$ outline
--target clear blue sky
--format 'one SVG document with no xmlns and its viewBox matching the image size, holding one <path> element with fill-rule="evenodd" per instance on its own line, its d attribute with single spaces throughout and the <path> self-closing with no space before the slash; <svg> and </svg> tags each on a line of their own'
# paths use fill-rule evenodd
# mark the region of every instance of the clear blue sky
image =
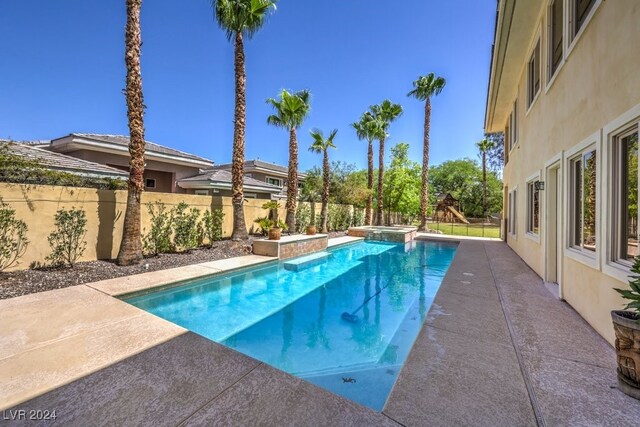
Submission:
<svg viewBox="0 0 640 427">
<path fill-rule="evenodd" d="M 366 167 L 366 142 L 359 142 L 348 125 L 372 104 L 388 98 L 403 105 L 406 113 L 390 127 L 391 138 L 387 146 L 400 142 L 410 142 L 412 158 L 420 162 L 423 124 L 423 104 L 405 96 L 417 75 L 433 72 L 447 78 L 447 87 L 433 102 L 431 141 L 432 164 L 465 156 L 476 157 L 474 143 L 482 138 L 485 101 L 496 6 L 496 0 L 325 0 L 320 2 L 280 0 L 276 11 L 262 30 L 246 43 L 247 73 L 247 159 L 256 158 L 286 164 L 288 137 L 286 131 L 265 124 L 271 108 L 264 102 L 267 97 L 275 97 L 281 88 L 296 90 L 307 88 L 312 91 L 312 112 L 299 133 L 301 170 L 320 163 L 320 156 L 308 152 L 310 128 L 339 129 L 334 158 Z M 52 139 L 72 132 L 128 134 L 125 100 L 122 91 L 125 79 L 124 52 L 125 0 L 22 0 L 0 2 L 0 138 L 27 139 Z M 210 158 L 217 163 L 230 161 L 233 129 L 233 48 L 214 21 L 209 0 L 144 0 L 142 15 L 142 69 L 146 111 L 146 139 Z"/>
</svg>

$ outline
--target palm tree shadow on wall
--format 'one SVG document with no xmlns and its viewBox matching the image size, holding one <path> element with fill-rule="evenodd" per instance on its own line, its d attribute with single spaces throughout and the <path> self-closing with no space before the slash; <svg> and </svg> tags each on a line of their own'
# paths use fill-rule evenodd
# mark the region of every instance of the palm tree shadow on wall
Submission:
<svg viewBox="0 0 640 427">
<path fill-rule="evenodd" d="M 96 244 L 96 258 L 102 260 L 110 260 L 114 258 L 113 254 L 114 244 L 114 233 L 115 225 L 122 215 L 122 211 L 117 209 L 116 192 L 111 190 L 97 190 L 98 200 L 97 212 L 98 222 L 98 232 Z"/>
</svg>

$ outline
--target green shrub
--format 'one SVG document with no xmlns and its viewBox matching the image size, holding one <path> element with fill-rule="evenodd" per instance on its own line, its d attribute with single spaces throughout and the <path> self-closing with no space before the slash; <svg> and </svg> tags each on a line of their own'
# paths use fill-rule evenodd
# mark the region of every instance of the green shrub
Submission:
<svg viewBox="0 0 640 427">
<path fill-rule="evenodd" d="M 360 226 L 364 225 L 365 215 L 365 210 L 361 208 L 354 208 L 354 212 L 352 225 L 357 227 Z"/>
<path fill-rule="evenodd" d="M 351 211 L 350 206 L 346 205 L 341 205 L 329 204 L 328 209 L 328 220 L 327 222 L 329 231 L 342 231 L 347 230 L 351 223 L 352 219 Z"/>
<path fill-rule="evenodd" d="M 52 249 L 52 253 L 45 258 L 55 266 L 63 266 L 67 265 L 74 267 L 77 261 L 82 255 L 86 248 L 86 242 L 85 240 L 87 219 L 85 211 L 81 209 L 72 208 L 69 210 L 62 209 L 57 211 L 55 218 L 55 230 L 48 236 L 48 242 Z"/>
<path fill-rule="evenodd" d="M 212 211 L 206 210 L 203 216 L 202 225 L 201 225 L 204 237 L 208 239 L 210 247 L 214 241 L 218 241 L 222 239 L 223 229 L 222 231 L 224 215 L 222 209 L 213 209 Z"/>
<path fill-rule="evenodd" d="M 267 236 L 270 229 L 274 227 L 275 224 L 284 231 L 288 229 L 287 225 L 281 219 L 275 222 L 267 217 L 259 217 L 253 221 L 260 226 L 259 233 L 263 235 L 263 236 Z"/>
<path fill-rule="evenodd" d="M 0 272 L 10 267 L 19 263 L 19 258 L 23 256 L 30 241 L 26 237 L 26 233 L 28 228 L 25 222 L 15 217 L 15 211 L 0 201 Z"/>
<path fill-rule="evenodd" d="M 172 220 L 174 232 L 174 240 L 173 238 L 174 247 L 179 251 L 188 251 L 198 247 L 198 229 L 197 227 L 200 214 L 200 210 L 196 208 L 189 209 L 189 206 L 184 202 L 180 202 L 172 211 Z"/>
<path fill-rule="evenodd" d="M 304 203 L 300 203 L 297 208 L 296 213 L 296 233 L 304 233 L 306 229 L 306 226 L 310 225 L 311 217 L 311 209 L 309 205 Z"/>
<path fill-rule="evenodd" d="M 631 289 L 615 289 L 627 302 L 625 308 L 627 310 L 634 311 L 640 323 L 640 256 L 635 258 L 634 263 L 630 271 L 634 274 L 630 276 L 629 284 Z"/>
<path fill-rule="evenodd" d="M 156 255 L 160 253 L 169 253 L 175 251 L 172 239 L 172 213 L 166 209 L 166 207 L 162 202 L 148 203 L 147 207 L 151 220 L 151 228 L 148 234 L 143 235 L 143 249 L 146 255 Z"/>
</svg>

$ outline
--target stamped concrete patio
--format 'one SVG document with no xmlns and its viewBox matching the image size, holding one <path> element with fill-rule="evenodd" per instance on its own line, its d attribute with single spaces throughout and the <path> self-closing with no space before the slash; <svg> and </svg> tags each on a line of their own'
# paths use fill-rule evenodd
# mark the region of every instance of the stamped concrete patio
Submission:
<svg viewBox="0 0 640 427">
<path fill-rule="evenodd" d="M 567 305 L 553 296 L 535 273 L 502 242 L 463 240 L 383 411 L 379 414 L 134 308 L 108 295 L 127 291 L 116 283 L 82 287 L 86 299 L 68 302 L 60 290 L 0 301 L 2 315 L 0 343 L 0 408 L 56 410 L 56 424 L 73 425 L 355 425 L 596 425 L 637 426 L 640 422 L 640 403 L 624 395 L 616 387 L 614 350 Z M 119 317 L 119 332 L 110 315 L 97 313 L 108 305 Z M 50 358 L 69 359 L 66 370 L 57 370 Z M 34 387 L 32 382 L 44 376 L 50 379 L 49 386 Z M 57 332 L 50 336 L 43 332 L 53 322 Z M 125 349 L 108 359 L 112 346 Z M 130 287 L 139 289 L 138 280 L 133 279 Z"/>
</svg>

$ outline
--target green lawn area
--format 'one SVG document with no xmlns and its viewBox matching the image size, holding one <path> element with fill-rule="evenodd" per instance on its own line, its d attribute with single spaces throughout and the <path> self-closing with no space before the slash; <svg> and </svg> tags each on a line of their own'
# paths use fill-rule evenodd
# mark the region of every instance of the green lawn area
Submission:
<svg viewBox="0 0 640 427">
<path fill-rule="evenodd" d="M 482 224 L 462 224 L 440 223 L 429 223 L 428 225 L 430 229 L 442 231 L 443 234 L 479 237 L 483 237 L 500 238 L 500 227 L 496 225 L 484 225 L 484 232 Z"/>
</svg>

